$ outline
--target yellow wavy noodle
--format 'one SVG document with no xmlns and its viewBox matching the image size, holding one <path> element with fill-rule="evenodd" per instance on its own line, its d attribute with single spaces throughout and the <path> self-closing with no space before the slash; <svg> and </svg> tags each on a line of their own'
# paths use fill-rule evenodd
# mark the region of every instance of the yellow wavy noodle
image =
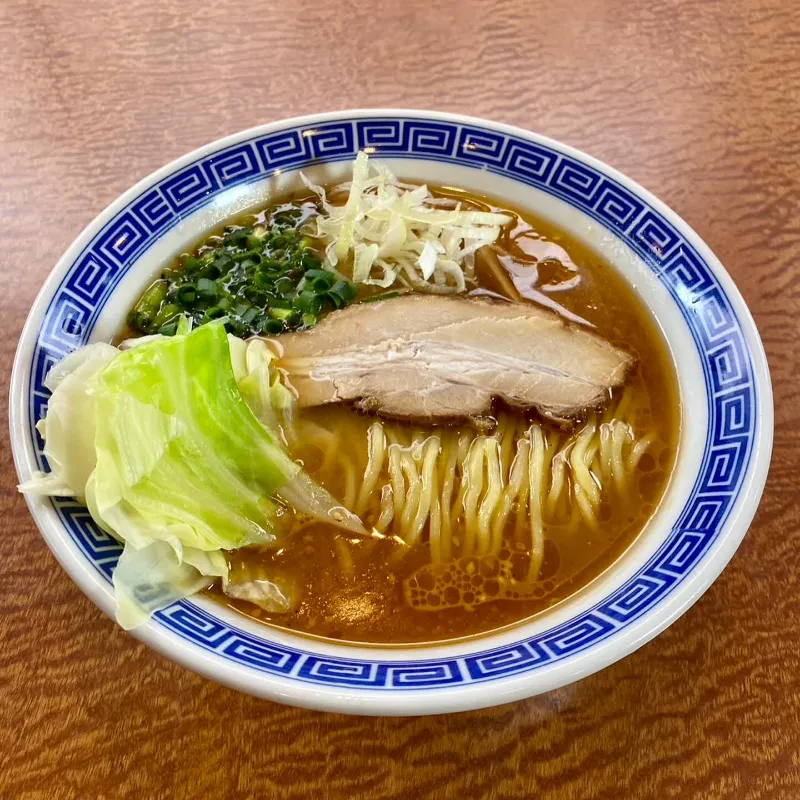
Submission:
<svg viewBox="0 0 800 800">
<path fill-rule="evenodd" d="M 440 503 L 441 522 L 440 541 L 440 553 L 442 561 L 448 561 L 452 556 L 452 499 L 453 489 L 456 478 L 456 469 L 459 454 L 457 440 L 454 434 L 447 434 L 444 443 L 445 452 L 440 460 L 441 466 L 441 480 Z"/>
<path fill-rule="evenodd" d="M 367 466 L 358 496 L 358 500 L 354 512 L 360 516 L 364 513 L 371 497 L 374 492 L 382 470 L 386 447 L 386 437 L 382 425 L 376 422 L 369 427 L 367 435 L 367 445 L 368 455 Z"/>
<path fill-rule="evenodd" d="M 515 503 L 517 503 L 523 483 L 527 481 L 527 473 L 529 460 L 528 451 L 531 443 L 526 439 L 517 440 L 515 455 L 509 470 L 509 478 L 499 502 L 493 523 L 492 538 L 492 551 L 499 550 L 506 528 L 507 522 Z"/>
<path fill-rule="evenodd" d="M 477 551 L 482 554 L 490 552 L 492 544 L 491 527 L 492 520 L 495 516 L 504 486 L 507 470 L 503 470 L 500 441 L 493 437 L 485 438 L 483 450 L 486 470 L 486 489 L 479 506 L 477 519 L 478 541 Z"/>
<path fill-rule="evenodd" d="M 464 480 L 466 487 L 463 497 L 465 530 L 464 545 L 464 552 L 469 553 L 476 552 L 477 538 L 477 510 L 483 489 L 484 479 L 483 465 L 485 437 L 479 436 L 472 441 L 467 455 L 464 472 Z"/>
<path fill-rule="evenodd" d="M 398 526 L 401 521 L 401 517 L 406 501 L 405 481 L 403 476 L 401 444 L 393 443 L 389 447 L 389 471 L 394 509 L 393 516 Z"/>
<path fill-rule="evenodd" d="M 433 503 L 433 493 L 436 487 L 435 477 L 437 462 L 441 450 L 439 437 L 431 436 L 425 440 L 421 447 L 421 465 L 419 473 L 421 488 L 421 496 L 408 534 L 405 538 L 408 544 L 414 544 L 421 537 L 424 526 L 429 520 Z"/>
<path fill-rule="evenodd" d="M 528 510 L 530 534 L 529 563 L 529 578 L 535 579 L 538 574 L 544 555 L 544 542 L 543 509 L 545 490 L 545 463 L 547 451 L 544 434 L 540 426 L 534 425 L 528 430 L 529 450 L 529 467 L 528 471 L 529 485 L 529 506 Z"/>
<path fill-rule="evenodd" d="M 422 491 L 422 483 L 412 451 L 419 446 L 412 444 L 410 448 L 403 448 L 400 454 L 401 464 L 401 475 L 407 482 L 407 490 L 405 494 L 405 504 L 400 514 L 401 527 L 400 536 L 410 544 L 411 542 L 410 531 L 412 518 L 420 506 Z"/>
<path fill-rule="evenodd" d="M 374 527 L 381 533 L 385 533 L 394 518 L 395 512 L 392 486 L 386 483 L 381 490 L 381 496 L 380 513 L 377 521 Z"/>
<path fill-rule="evenodd" d="M 306 418 L 296 419 L 292 438 L 298 443 L 293 454 L 302 459 L 316 448 L 320 466 L 311 473 L 376 531 L 376 535 L 396 536 L 410 546 L 423 541 L 429 547 L 431 562 L 440 565 L 471 557 L 495 557 L 506 545 L 528 560 L 523 579 L 535 582 L 543 563 L 548 524 L 577 528 L 581 523 L 596 526 L 603 498 L 625 497 L 644 455 L 657 444 L 656 432 L 634 428 L 637 409 L 632 392 L 626 389 L 601 416 L 593 415 L 571 435 L 539 424 L 526 425 L 518 415 L 500 414 L 495 432 L 489 435 L 470 430 L 414 429 L 401 424 L 370 420 L 345 409 L 330 413 L 329 430 Z"/>
<path fill-rule="evenodd" d="M 556 518 L 558 513 L 559 503 L 564 492 L 564 488 L 567 481 L 567 472 L 568 460 L 572 445 L 570 443 L 554 454 L 551 463 L 551 469 L 550 486 L 546 502 L 546 506 L 547 516 L 552 519 Z"/>
</svg>

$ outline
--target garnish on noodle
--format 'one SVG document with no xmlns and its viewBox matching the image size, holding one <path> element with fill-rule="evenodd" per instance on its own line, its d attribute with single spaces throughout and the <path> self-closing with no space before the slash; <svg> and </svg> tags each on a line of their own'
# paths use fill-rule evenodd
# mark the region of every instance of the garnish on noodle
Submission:
<svg viewBox="0 0 800 800">
<path fill-rule="evenodd" d="M 371 168 L 366 152 L 360 151 L 356 159 L 346 204 L 339 206 L 330 203 L 323 188 L 315 185 L 302 176 L 306 186 L 319 196 L 325 213 L 315 218 L 316 234 L 326 242 L 326 268 L 335 271 L 352 253 L 352 282 L 386 288 L 397 284 L 432 293 L 451 294 L 465 292 L 469 268 L 465 260 L 479 248 L 497 241 L 503 226 L 511 221 L 511 217 L 501 213 L 465 210 L 458 203 L 454 209 L 437 208 L 426 185 L 404 188 L 387 168 L 379 164 Z"/>
</svg>

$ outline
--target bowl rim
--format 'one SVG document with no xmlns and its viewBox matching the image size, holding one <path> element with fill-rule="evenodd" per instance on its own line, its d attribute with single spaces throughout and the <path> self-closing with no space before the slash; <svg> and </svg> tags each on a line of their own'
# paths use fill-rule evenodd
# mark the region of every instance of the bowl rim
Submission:
<svg viewBox="0 0 800 800">
<path fill-rule="evenodd" d="M 30 377 L 30 362 L 48 304 L 84 249 L 110 220 L 144 192 L 193 163 L 259 137 L 290 129 L 372 119 L 441 124 L 508 137 L 550 150 L 614 181 L 662 217 L 693 247 L 723 291 L 741 331 L 753 371 L 753 391 L 757 407 L 751 451 L 726 519 L 721 524 L 719 533 L 683 579 L 655 605 L 590 648 L 533 671 L 506 674 L 487 683 L 475 681 L 424 688 L 412 682 L 406 689 L 389 691 L 354 685 L 303 683 L 295 679 L 262 672 L 256 682 L 252 670 L 186 643 L 165 627 L 152 622 L 133 633 L 138 639 L 192 670 L 243 691 L 295 705 L 333 711 L 368 714 L 420 714 L 472 709 L 519 699 L 564 685 L 605 667 L 643 645 L 685 612 L 713 582 L 735 552 L 755 513 L 766 480 L 772 444 L 773 426 L 772 391 L 765 354 L 754 320 L 733 281 L 702 239 L 672 210 L 636 182 L 596 158 L 547 137 L 513 126 L 458 114 L 402 109 L 354 109 L 295 117 L 261 125 L 222 138 L 178 158 L 139 181 L 97 215 L 67 249 L 43 284 L 25 323 L 14 360 L 9 397 L 9 418 L 14 459 L 19 475 L 28 473 L 24 439 L 29 397 L 26 376 Z M 32 516 L 55 556 L 75 582 L 102 610 L 113 615 L 104 589 L 73 542 L 46 519 L 36 501 L 26 496 Z M 395 661 L 385 651 L 381 651 L 382 662 Z M 522 643 L 525 639 L 523 623 L 518 629 Z M 353 154 L 328 160 L 353 159 Z M 425 658 L 413 662 L 424 667 Z"/>
</svg>

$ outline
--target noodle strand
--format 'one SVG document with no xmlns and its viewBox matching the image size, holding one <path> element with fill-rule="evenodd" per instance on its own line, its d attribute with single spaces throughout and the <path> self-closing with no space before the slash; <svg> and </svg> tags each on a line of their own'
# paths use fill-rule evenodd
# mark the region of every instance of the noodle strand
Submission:
<svg viewBox="0 0 800 800">
<path fill-rule="evenodd" d="M 443 563 L 460 556 L 499 554 L 506 535 L 528 554 L 527 580 L 535 581 L 541 569 L 548 523 L 576 528 L 582 522 L 595 526 L 601 501 L 610 489 L 621 495 L 644 455 L 658 439 L 655 430 L 639 437 L 628 420 L 636 417 L 631 392 L 627 389 L 616 397 L 600 419 L 594 415 L 571 437 L 535 424 L 527 426 L 515 415 L 500 414 L 494 434 L 481 436 L 472 431 L 425 430 L 373 420 L 366 428 L 361 419 L 342 410 L 342 423 L 326 428 L 302 417 L 294 421 L 293 437 L 301 453 L 317 448 L 322 462 L 311 473 L 343 502 L 378 532 L 410 545 L 425 542 L 433 563 Z M 336 549 L 344 571 L 348 570 L 347 553 L 337 544 Z"/>
</svg>

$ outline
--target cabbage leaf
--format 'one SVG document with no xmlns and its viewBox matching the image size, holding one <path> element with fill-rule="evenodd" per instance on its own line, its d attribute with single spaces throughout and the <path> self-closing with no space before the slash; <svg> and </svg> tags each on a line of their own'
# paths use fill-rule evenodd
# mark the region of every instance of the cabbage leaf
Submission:
<svg viewBox="0 0 800 800">
<path fill-rule="evenodd" d="M 287 506 L 356 532 L 364 532 L 361 521 L 335 501 L 289 457 L 281 433 L 290 426 L 294 398 L 272 365 L 274 353 L 264 340 L 243 341 L 227 335 L 219 321 L 191 330 L 185 324 L 174 337 L 154 336 L 123 343 L 123 350 L 104 343 L 87 345 L 53 367 L 45 383 L 52 392 L 46 417 L 38 423 L 51 472 L 37 473 L 18 488 L 30 494 L 73 496 L 84 499 L 96 524 L 126 545 L 113 575 L 119 624 L 128 629 L 142 623 L 155 611 L 204 588 L 219 577 L 227 584 L 226 550 L 276 541 L 292 522 Z"/>
<path fill-rule="evenodd" d="M 207 587 L 215 576 L 227 577 L 227 562 L 221 551 L 215 551 L 208 553 L 187 548 L 183 549 L 183 561 L 179 560 L 174 550 L 166 542 L 156 541 L 141 549 L 126 545 L 113 573 L 116 603 L 116 618 L 121 627 L 128 630 L 145 623 L 152 613 Z"/>
<path fill-rule="evenodd" d="M 106 343 L 97 343 L 83 347 L 69 355 L 50 370 L 44 382 L 51 393 L 46 416 L 38 422 L 36 427 L 45 442 L 44 455 L 50 467 L 50 473 L 37 472 L 19 487 L 22 492 L 37 495 L 68 496 L 84 499 L 86 483 L 96 464 L 94 447 L 95 431 L 95 417 L 94 398 L 88 391 L 89 382 L 119 355 L 117 349 Z"/>
<path fill-rule="evenodd" d="M 223 325 L 204 325 L 188 335 L 161 339 L 121 352 L 98 376 L 92 391 L 95 403 L 97 464 L 90 489 L 98 519 L 140 548 L 158 540 L 167 540 L 178 553 L 183 545 L 203 550 L 229 549 L 274 541 L 279 509 L 271 496 L 300 469 L 279 444 L 272 432 L 259 422 L 242 397 L 235 380 L 227 337 Z"/>
</svg>

